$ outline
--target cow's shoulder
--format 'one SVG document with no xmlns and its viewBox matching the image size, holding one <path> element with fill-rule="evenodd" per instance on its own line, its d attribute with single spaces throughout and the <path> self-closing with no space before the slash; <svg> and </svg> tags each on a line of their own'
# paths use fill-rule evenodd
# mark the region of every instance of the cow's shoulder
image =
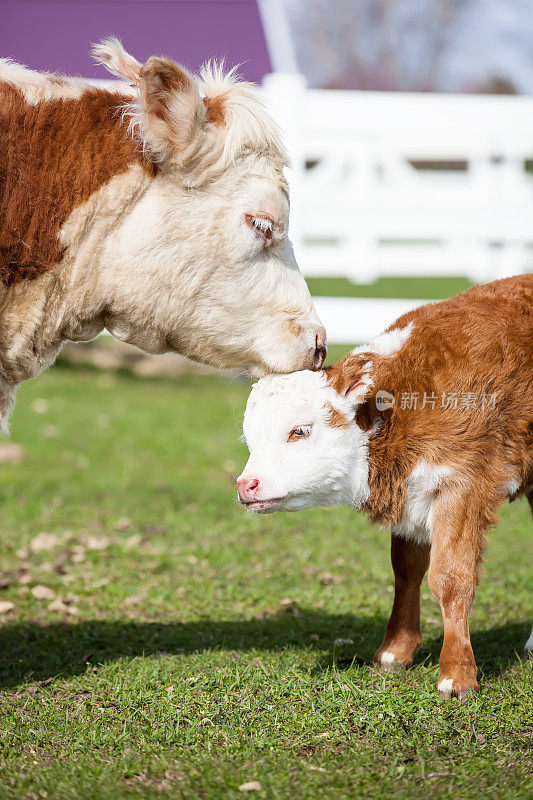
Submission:
<svg viewBox="0 0 533 800">
<path fill-rule="evenodd" d="M 61 227 L 71 213 L 114 177 L 137 163 L 153 175 L 153 166 L 143 158 L 141 147 L 131 134 L 122 111 L 131 99 L 131 93 L 94 87 L 82 81 L 41 74 L 4 61 L 0 66 L 0 280 L 9 285 L 24 279 L 32 279 L 54 267 L 62 257 L 62 246 L 59 237 Z"/>
</svg>

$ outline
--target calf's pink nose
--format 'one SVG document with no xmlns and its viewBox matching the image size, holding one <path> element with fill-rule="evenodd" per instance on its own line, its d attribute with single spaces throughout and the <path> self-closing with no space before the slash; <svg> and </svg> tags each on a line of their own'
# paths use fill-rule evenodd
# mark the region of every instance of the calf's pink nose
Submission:
<svg viewBox="0 0 533 800">
<path fill-rule="evenodd" d="M 254 500 L 259 489 L 260 484 L 258 479 L 254 477 L 248 477 L 240 477 L 237 481 L 237 488 L 239 499 L 242 503 L 250 502 Z"/>
</svg>

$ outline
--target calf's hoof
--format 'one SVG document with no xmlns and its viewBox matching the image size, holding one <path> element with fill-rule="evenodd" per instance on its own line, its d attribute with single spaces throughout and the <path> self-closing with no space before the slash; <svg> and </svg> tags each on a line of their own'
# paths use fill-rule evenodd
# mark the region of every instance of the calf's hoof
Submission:
<svg viewBox="0 0 533 800">
<path fill-rule="evenodd" d="M 405 669 L 408 665 L 407 663 L 399 659 L 390 651 L 385 650 L 383 651 L 378 651 L 374 657 L 374 665 L 376 670 L 381 673 L 384 673 L 400 669 Z"/>
<path fill-rule="evenodd" d="M 438 694 L 441 699 L 450 699 L 455 698 L 461 700 L 465 700 L 469 697 L 477 693 L 479 687 L 477 682 L 474 678 L 473 682 L 459 681 L 452 678 L 442 678 L 438 684 Z"/>
</svg>

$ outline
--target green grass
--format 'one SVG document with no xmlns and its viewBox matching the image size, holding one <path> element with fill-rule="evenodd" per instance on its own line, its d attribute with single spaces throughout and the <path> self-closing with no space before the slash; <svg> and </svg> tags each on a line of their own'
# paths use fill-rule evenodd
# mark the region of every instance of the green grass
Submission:
<svg viewBox="0 0 533 800">
<path fill-rule="evenodd" d="M 235 502 L 234 478 L 247 456 L 237 437 L 248 384 L 225 384 L 215 378 L 185 377 L 178 383 L 56 368 L 20 389 L 11 438 L 25 449 L 22 464 L 0 464 L 4 586 L 0 598 L 16 604 L 0 631 L 0 798 L 213 798 L 241 798 L 240 784 L 259 780 L 263 790 L 250 796 L 291 800 L 346 798 L 522 798 L 531 797 L 532 669 L 518 659 L 531 622 L 531 518 L 524 502 L 507 505 L 490 541 L 483 578 L 471 618 L 472 639 L 480 670 L 480 696 L 463 703 L 438 701 L 436 691 L 437 665 L 442 629 L 439 610 L 424 586 L 423 627 L 425 642 L 412 670 L 383 678 L 368 668 L 392 604 L 388 534 L 370 526 L 362 515 L 346 509 L 249 518 Z M 35 584 L 44 584 L 79 610 L 76 617 L 54 612 L 30 593 Z M 55 547 L 34 553 L 29 544 L 42 531 L 58 536 Z"/>
<path fill-rule="evenodd" d="M 324 296 L 397 298 L 439 300 L 453 296 L 469 288 L 472 284 L 467 278 L 461 277 L 417 277 L 405 278 L 387 277 L 381 278 L 370 284 L 355 284 L 345 278 L 306 278 L 312 295 L 317 296 Z"/>
</svg>

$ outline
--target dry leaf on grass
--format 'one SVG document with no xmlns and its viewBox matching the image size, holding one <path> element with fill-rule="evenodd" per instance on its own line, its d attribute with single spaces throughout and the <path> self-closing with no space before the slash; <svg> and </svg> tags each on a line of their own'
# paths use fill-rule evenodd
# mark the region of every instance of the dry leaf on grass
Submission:
<svg viewBox="0 0 533 800">
<path fill-rule="evenodd" d="M 130 519 L 126 517 L 121 517 L 115 524 L 115 529 L 119 531 L 124 531 L 130 528 L 131 527 L 131 523 Z"/>
<path fill-rule="evenodd" d="M 44 414 L 48 412 L 49 408 L 49 403 L 46 399 L 40 398 L 36 398 L 32 403 L 32 409 L 35 413 L 40 414 Z"/>
<path fill-rule="evenodd" d="M 32 588 L 31 592 L 33 596 L 36 600 L 42 601 L 47 600 L 53 600 L 56 598 L 56 594 L 53 590 L 48 587 L 44 585 L 37 585 Z"/>
<path fill-rule="evenodd" d="M 66 598 L 57 597 L 49 604 L 48 609 L 54 612 L 61 613 L 73 616 L 77 616 L 79 612 L 76 606 L 72 603 Z"/>
<path fill-rule="evenodd" d="M 142 542 L 142 537 L 138 534 L 133 534 L 126 539 L 123 543 L 123 547 L 127 549 L 132 549 L 138 546 Z"/>
<path fill-rule="evenodd" d="M 340 582 L 340 578 L 330 572 L 325 572 L 320 575 L 319 579 L 321 584 L 324 585 L 335 584 Z"/>
<path fill-rule="evenodd" d="M 146 546 L 142 548 L 142 553 L 145 555 L 155 555 L 153 556 L 159 555 L 163 552 L 162 548 L 155 546 Z"/>
<path fill-rule="evenodd" d="M 141 595 L 134 595 L 128 597 L 123 601 L 123 605 L 126 606 L 131 606 L 139 604 L 144 602 L 146 598 Z"/>
<path fill-rule="evenodd" d="M 260 782 L 256 781 L 250 781 L 244 783 L 239 786 L 239 790 L 244 792 L 253 791 L 262 791 L 262 786 Z"/>
<path fill-rule="evenodd" d="M 60 434 L 59 428 L 52 424 L 48 424 L 42 427 L 42 435 L 46 438 L 58 438 Z"/>
<path fill-rule="evenodd" d="M 86 548 L 80 545 L 76 545 L 73 549 L 73 553 L 72 558 L 73 563 L 83 563 L 86 558 Z"/>
<path fill-rule="evenodd" d="M 3 615 L 8 613 L 14 609 L 14 603 L 10 601 L 0 601 L 0 615 Z"/>
<path fill-rule="evenodd" d="M 24 460 L 24 450 L 20 445 L 11 443 L 0 444 L 0 463 L 19 464 Z"/>
<path fill-rule="evenodd" d="M 87 590 L 94 591 L 107 585 L 112 582 L 112 577 L 106 577 L 95 581 L 92 583 L 86 586 Z M 83 576 L 83 580 L 87 582 L 91 580 L 93 576 L 89 573 L 87 573 Z"/>
<path fill-rule="evenodd" d="M 86 548 L 89 550 L 103 550 L 109 547 L 110 543 L 109 537 L 105 536 L 88 536 L 86 542 Z"/>
<path fill-rule="evenodd" d="M 30 543 L 30 550 L 35 553 L 49 550 L 56 546 L 60 543 L 60 538 L 55 534 L 44 532 L 42 532 L 35 536 Z"/>
<path fill-rule="evenodd" d="M 298 600 L 287 598 L 285 598 L 280 601 L 280 605 L 282 608 L 284 613 L 294 615 L 292 616 L 299 617 L 301 614 L 300 610 L 298 607 Z"/>
</svg>

